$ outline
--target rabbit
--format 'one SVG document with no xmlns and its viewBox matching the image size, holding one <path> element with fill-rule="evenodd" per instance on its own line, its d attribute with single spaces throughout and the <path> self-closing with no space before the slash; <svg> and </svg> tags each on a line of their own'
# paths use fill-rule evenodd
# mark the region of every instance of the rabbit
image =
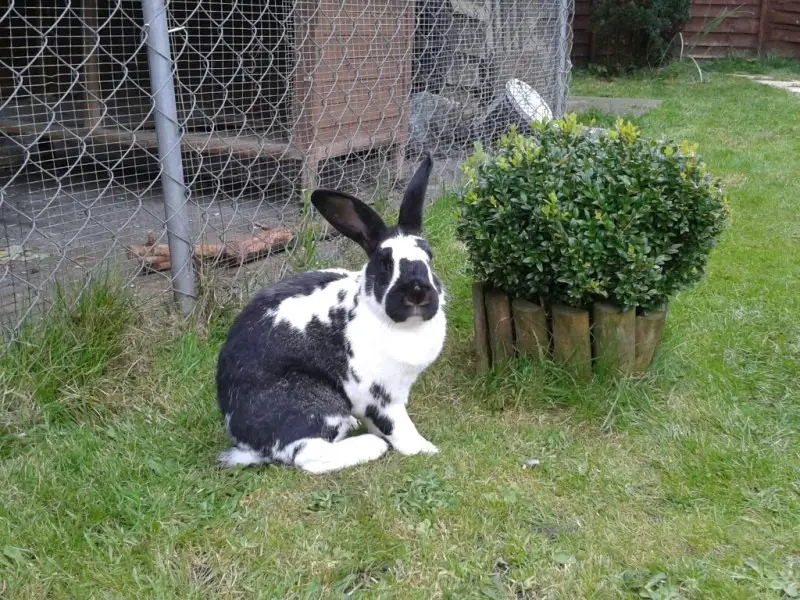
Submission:
<svg viewBox="0 0 800 600">
<path fill-rule="evenodd" d="M 326 269 L 301 273 L 259 291 L 233 322 L 217 360 L 217 403 L 234 446 L 219 453 L 218 460 L 223 468 L 268 463 L 293 466 L 310 473 L 331 472 L 378 459 L 391 448 L 404 455 L 435 454 L 439 449 L 420 434 L 405 409 L 413 383 L 440 355 L 446 337 L 445 290 L 431 268 L 432 252 L 422 235 L 423 204 L 433 164 L 427 153 L 405 190 L 397 224 L 389 227 L 371 207 L 349 194 L 317 188 L 311 195 L 312 206 L 339 232 L 364 248 L 368 260 L 361 270 Z M 361 419 L 366 423 L 368 433 L 347 437 Z"/>
</svg>

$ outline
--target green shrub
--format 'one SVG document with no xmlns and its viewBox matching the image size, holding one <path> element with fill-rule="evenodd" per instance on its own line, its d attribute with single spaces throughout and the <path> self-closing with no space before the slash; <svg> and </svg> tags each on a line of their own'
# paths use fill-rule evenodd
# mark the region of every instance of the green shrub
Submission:
<svg viewBox="0 0 800 600">
<path fill-rule="evenodd" d="M 658 66 L 666 58 L 669 45 L 690 17 L 691 0 L 596 0 L 589 20 L 595 46 L 595 62 L 615 70 L 624 67 Z"/>
<path fill-rule="evenodd" d="M 599 298 L 644 309 L 656 307 L 702 277 L 707 259 L 727 219 L 727 203 L 718 183 L 706 174 L 705 166 L 688 143 L 678 144 L 644 139 L 633 125 L 619 121 L 607 135 L 586 135 L 573 114 L 564 119 L 534 125 L 529 137 L 512 131 L 501 139 L 495 152 L 478 147 L 465 165 L 466 183 L 460 194 L 459 238 L 465 243 L 474 277 L 522 298 L 546 300 L 581 307 Z"/>
</svg>

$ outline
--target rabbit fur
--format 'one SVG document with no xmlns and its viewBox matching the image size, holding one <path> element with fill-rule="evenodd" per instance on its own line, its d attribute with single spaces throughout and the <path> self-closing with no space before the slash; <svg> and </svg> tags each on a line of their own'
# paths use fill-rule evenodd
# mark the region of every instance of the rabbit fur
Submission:
<svg viewBox="0 0 800 600">
<path fill-rule="evenodd" d="M 368 261 L 360 271 L 329 269 L 301 273 L 259 291 L 234 321 L 219 355 L 217 371 L 217 399 L 227 431 L 235 445 L 219 454 L 218 461 L 227 467 L 265 463 L 292 465 L 311 473 L 330 472 L 378 459 L 391 447 L 405 455 L 437 453 L 437 448 L 420 434 L 406 411 L 410 391 L 417 378 L 440 354 L 446 337 L 445 294 L 439 278 L 433 273 L 431 249 L 421 236 L 424 200 L 433 162 L 427 154 L 405 190 L 397 225 L 389 227 L 371 207 L 346 193 L 317 189 L 310 198 L 314 206 L 337 230 L 360 245 L 367 252 Z M 362 419 L 369 433 L 347 437 L 358 426 Z"/>
</svg>

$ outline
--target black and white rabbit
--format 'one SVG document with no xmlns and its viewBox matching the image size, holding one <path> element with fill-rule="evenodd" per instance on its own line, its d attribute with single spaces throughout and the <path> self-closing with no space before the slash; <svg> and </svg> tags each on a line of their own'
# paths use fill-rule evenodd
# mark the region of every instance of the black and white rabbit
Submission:
<svg viewBox="0 0 800 600">
<path fill-rule="evenodd" d="M 406 188 L 397 225 L 388 227 L 372 208 L 348 194 L 317 189 L 310 198 L 315 207 L 337 230 L 360 245 L 368 254 L 368 262 L 359 272 L 331 269 L 301 273 L 260 291 L 235 319 L 218 359 L 217 397 L 227 430 L 235 445 L 218 455 L 223 466 L 275 463 L 292 465 L 313 473 L 333 471 L 380 458 L 390 446 L 403 454 L 436 453 L 438 449 L 418 432 L 406 410 L 410 389 L 420 374 L 439 357 L 445 338 L 444 290 L 431 268 L 432 252 L 421 235 L 424 199 L 433 163 L 428 154 Z M 346 437 L 359 424 L 359 418 L 366 423 L 369 433 Z"/>
</svg>

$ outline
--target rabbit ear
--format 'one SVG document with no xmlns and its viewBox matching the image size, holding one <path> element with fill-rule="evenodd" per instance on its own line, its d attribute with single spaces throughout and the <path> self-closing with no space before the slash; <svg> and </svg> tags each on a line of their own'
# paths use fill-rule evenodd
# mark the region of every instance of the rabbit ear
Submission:
<svg viewBox="0 0 800 600">
<path fill-rule="evenodd" d="M 401 230 L 406 234 L 419 235 L 422 231 L 423 210 L 426 191 L 432 169 L 432 156 L 426 151 L 424 160 L 413 176 L 408 185 L 400 208 L 398 224 Z"/>
<path fill-rule="evenodd" d="M 368 254 L 372 253 L 386 236 L 387 227 L 379 215 L 371 208 L 360 200 L 346 193 L 321 189 L 313 192 L 311 196 L 311 202 L 324 218 L 342 234 L 359 244 Z"/>
</svg>

